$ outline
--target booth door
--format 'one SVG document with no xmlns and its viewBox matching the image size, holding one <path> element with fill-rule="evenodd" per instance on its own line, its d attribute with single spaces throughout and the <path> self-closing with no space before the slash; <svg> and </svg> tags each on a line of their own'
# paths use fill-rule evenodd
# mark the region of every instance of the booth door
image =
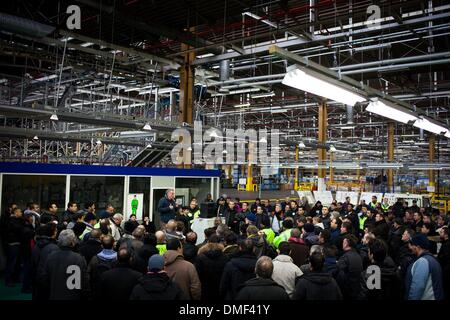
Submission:
<svg viewBox="0 0 450 320">
<path fill-rule="evenodd" d="M 165 196 L 165 191 L 166 193 L 167 188 L 163 188 L 165 189 L 153 189 L 152 192 L 152 202 L 153 214 L 152 221 L 153 221 L 157 231 L 158 230 L 160 229 L 160 221 L 161 223 L 160 216 L 158 210 L 158 204 L 159 200 Z"/>
</svg>

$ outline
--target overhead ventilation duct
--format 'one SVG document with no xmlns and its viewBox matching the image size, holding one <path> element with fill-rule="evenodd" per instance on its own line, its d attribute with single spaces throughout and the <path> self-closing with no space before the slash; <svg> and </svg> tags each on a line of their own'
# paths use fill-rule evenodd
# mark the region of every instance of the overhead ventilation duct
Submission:
<svg viewBox="0 0 450 320">
<path fill-rule="evenodd" d="M 221 81 L 225 81 L 229 80 L 230 72 L 230 60 L 222 60 L 220 63 L 220 73 L 219 80 Z"/>
<path fill-rule="evenodd" d="M 47 36 L 53 32 L 56 28 L 52 26 L 47 25 L 31 20 L 20 17 L 7 14 L 3 13 L 0 13 L 0 30 L 19 35 L 26 36 L 34 38 L 41 38 Z"/>
</svg>

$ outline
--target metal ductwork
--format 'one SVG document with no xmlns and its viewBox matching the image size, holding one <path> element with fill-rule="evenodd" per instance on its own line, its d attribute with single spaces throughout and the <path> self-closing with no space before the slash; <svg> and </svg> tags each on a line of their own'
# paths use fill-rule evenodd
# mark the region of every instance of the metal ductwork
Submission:
<svg viewBox="0 0 450 320">
<path fill-rule="evenodd" d="M 220 63 L 220 73 L 219 80 L 221 81 L 225 81 L 229 80 L 230 72 L 230 60 L 222 60 Z"/>
<path fill-rule="evenodd" d="M 55 27 L 47 25 L 31 20 L 20 17 L 7 14 L 3 13 L 0 13 L 0 30 L 15 34 L 20 35 L 26 36 L 34 38 L 41 38 L 47 36 L 55 31 Z"/>
</svg>

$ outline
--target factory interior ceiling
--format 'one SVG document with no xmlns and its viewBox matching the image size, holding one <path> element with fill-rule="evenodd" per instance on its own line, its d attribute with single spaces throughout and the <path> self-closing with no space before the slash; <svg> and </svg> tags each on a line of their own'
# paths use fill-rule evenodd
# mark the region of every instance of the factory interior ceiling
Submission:
<svg viewBox="0 0 450 320">
<path fill-rule="evenodd" d="M 280 163 L 292 164 L 296 148 L 301 145 L 299 162 L 317 162 L 319 108 L 324 102 L 319 96 L 281 84 L 292 61 L 269 50 L 273 45 L 396 99 L 450 128 L 450 4 L 446 1 L 375 1 L 380 12 L 368 10 L 374 1 L 319 1 L 177 0 L 29 1 L 17 0 L 3 3 L 0 16 L 0 156 L 3 161 L 23 161 L 47 158 L 49 162 L 128 165 L 170 165 L 171 132 L 176 128 L 193 126 L 180 120 L 180 78 L 188 60 L 194 79 L 192 120 L 220 129 L 276 129 L 280 131 Z M 328 99 L 326 148 L 335 148 L 335 161 L 387 162 L 388 119 L 366 111 L 366 105 L 347 106 Z M 408 123 L 394 122 L 395 163 L 429 162 L 429 133 Z M 450 139 L 439 134 L 436 138 L 436 162 L 450 163 Z M 81 27 L 69 31 L 67 7 L 74 4 L 80 7 Z M 154 154 L 145 161 L 133 161 L 150 148 Z M 377 13 L 377 25 L 370 24 Z"/>
</svg>

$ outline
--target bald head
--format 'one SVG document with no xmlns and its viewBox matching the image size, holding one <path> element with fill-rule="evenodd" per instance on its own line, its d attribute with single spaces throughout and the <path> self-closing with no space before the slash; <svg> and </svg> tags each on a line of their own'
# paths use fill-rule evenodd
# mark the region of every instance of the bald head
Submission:
<svg viewBox="0 0 450 320">
<path fill-rule="evenodd" d="M 272 259 L 266 256 L 261 256 L 257 261 L 255 268 L 255 272 L 258 278 L 270 279 L 272 275 L 273 271 L 273 264 Z"/>
<path fill-rule="evenodd" d="M 169 231 L 174 231 L 176 229 L 177 225 L 176 221 L 172 220 L 169 220 L 167 224 L 166 225 L 166 230 Z"/>
<path fill-rule="evenodd" d="M 99 229 L 93 229 L 90 233 L 90 237 L 96 239 L 100 239 L 100 238 L 102 234 L 101 230 Z"/>
<path fill-rule="evenodd" d="M 157 243 L 164 243 L 165 241 L 165 234 L 164 232 L 159 230 L 155 234 L 156 240 L 157 238 Z"/>
</svg>

